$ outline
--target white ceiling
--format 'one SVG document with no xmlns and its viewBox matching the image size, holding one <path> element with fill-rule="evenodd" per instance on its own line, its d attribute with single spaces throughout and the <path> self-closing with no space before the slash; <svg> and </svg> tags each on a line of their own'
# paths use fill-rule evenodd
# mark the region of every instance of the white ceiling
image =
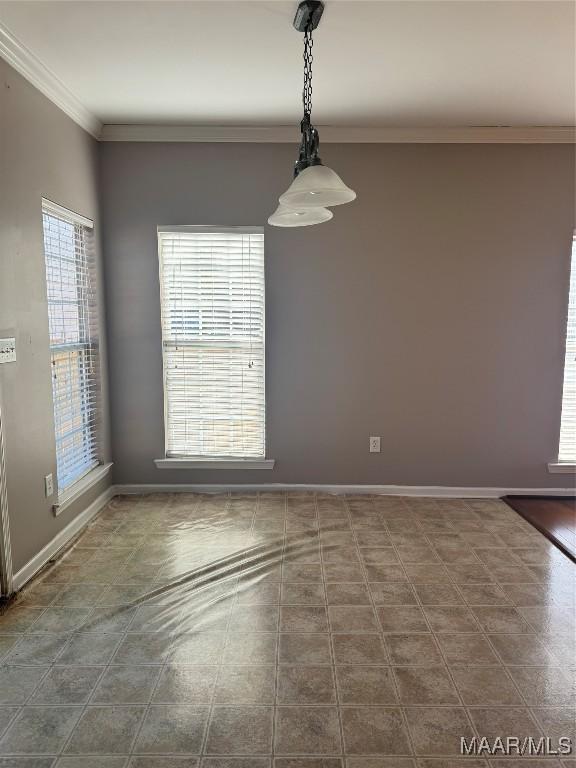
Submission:
<svg viewBox="0 0 576 768">
<path fill-rule="evenodd" d="M 554 126 L 575 124 L 575 3 L 531 0 L 381 1 L 327 0 L 325 13 L 314 39 L 314 118 L 318 124 L 345 126 Z M 18 0 L 0 3 L 0 22 L 38 58 L 103 123 L 160 123 L 206 125 L 290 125 L 299 119 L 302 70 L 302 36 L 291 27 L 297 1 L 224 2 L 112 0 L 101 2 L 69 0 L 63 2 Z"/>
</svg>

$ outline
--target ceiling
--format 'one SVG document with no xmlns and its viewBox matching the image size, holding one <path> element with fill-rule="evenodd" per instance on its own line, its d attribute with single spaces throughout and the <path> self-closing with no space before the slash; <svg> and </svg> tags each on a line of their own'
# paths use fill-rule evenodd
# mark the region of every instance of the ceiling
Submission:
<svg viewBox="0 0 576 768">
<path fill-rule="evenodd" d="M 327 0 L 325 13 L 314 39 L 314 118 L 318 124 L 355 127 L 538 126 L 567 126 L 575 123 L 575 5 L 571 2 L 527 0 L 387 1 Z M 138 0 L 97 2 L 68 0 L 61 2 L 20 0 L 0 3 L 0 23 L 27 48 L 103 123 L 265 126 L 292 124 L 299 119 L 302 70 L 302 36 L 291 27 L 297 2 L 272 1 L 144 2 Z"/>
</svg>

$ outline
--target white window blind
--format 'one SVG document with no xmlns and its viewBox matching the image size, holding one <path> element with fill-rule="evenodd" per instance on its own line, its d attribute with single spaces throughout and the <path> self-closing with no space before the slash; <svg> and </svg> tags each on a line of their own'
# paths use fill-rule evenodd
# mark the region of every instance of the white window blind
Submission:
<svg viewBox="0 0 576 768">
<path fill-rule="evenodd" d="M 100 382 L 95 283 L 95 269 L 92 222 L 48 201 L 43 200 L 43 221 L 52 378 L 57 464 L 58 490 L 60 495 L 99 463 L 98 435 Z"/>
<path fill-rule="evenodd" d="M 158 229 L 160 268 L 164 380 L 166 447 L 166 457 L 254 458 L 265 456 L 265 346 L 264 236 L 261 228 L 174 227 Z"/>
<path fill-rule="evenodd" d="M 572 242 L 571 274 L 570 279 L 565 359 L 562 409 L 559 454 L 559 462 L 576 463 L 576 233 Z"/>
</svg>

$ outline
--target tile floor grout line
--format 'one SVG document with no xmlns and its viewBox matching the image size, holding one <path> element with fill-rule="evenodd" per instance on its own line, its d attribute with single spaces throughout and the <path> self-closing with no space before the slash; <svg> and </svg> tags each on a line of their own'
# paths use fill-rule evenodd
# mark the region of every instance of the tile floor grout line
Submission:
<svg viewBox="0 0 576 768">
<path fill-rule="evenodd" d="M 411 731 L 406 709 L 407 705 L 402 702 L 402 698 L 400 694 L 399 685 L 398 687 L 398 700 L 400 704 L 403 717 L 413 753 L 416 757 L 417 753 L 416 744 Z M 433 631 L 427 616 L 421 604 L 418 593 L 413 584 L 409 581 L 413 592 L 420 608 L 421 613 L 429 629 L 431 639 L 435 645 L 436 649 L 440 651 L 441 658 L 444 658 L 439 648 L 439 644 L 436 635 Z M 461 702 L 461 697 L 450 672 L 447 664 L 445 664 L 448 675 L 459 699 Z M 405 574 L 408 579 L 408 574 L 404 567 L 404 563 L 395 547 L 394 541 L 392 539 L 392 545 L 395 549 L 396 555 L 404 570 Z M 392 677 L 397 685 L 396 675 L 392 668 Z M 470 718 L 466 715 L 467 718 L 470 722 Z"/>
<path fill-rule="evenodd" d="M 330 651 L 332 683 L 334 687 L 335 702 L 339 728 L 341 764 L 347 762 L 346 757 L 346 744 L 344 734 L 344 729 L 339 687 L 337 679 L 332 627 L 330 621 L 327 583 L 324 565 L 324 552 L 321 534 L 319 508 L 317 495 L 315 493 L 315 507 L 318 524 L 320 570 L 321 582 L 324 590 L 325 612 L 328 635 L 328 642 Z M 351 526 L 351 522 L 346 500 L 345 496 L 343 502 L 349 526 Z"/>
<path fill-rule="evenodd" d="M 467 708 L 469 705 L 465 703 L 459 687 L 456 682 L 449 662 L 443 647 L 438 641 L 435 633 L 433 633 L 433 637 L 444 661 L 447 672 L 461 700 L 463 706 Z M 502 668 L 512 685 L 513 690 L 519 695 L 523 702 L 524 698 L 515 684 L 504 663 L 497 665 Z M 463 596 L 458 584 L 456 582 L 454 585 L 459 595 Z M 466 601 L 465 602 L 466 608 L 473 613 L 473 611 Z M 488 643 L 489 647 L 492 647 L 487 636 L 485 634 L 484 638 Z M 479 630 L 483 630 L 483 627 L 477 622 Z M 468 668 L 472 665 L 463 665 L 463 668 Z M 499 655 L 497 655 L 496 660 L 499 660 Z M 488 664 L 485 668 L 491 668 Z M 477 621 L 476 617 L 474 614 L 474 620 Z M 489 707 L 494 705 L 485 705 Z M 471 722 L 473 719 L 469 718 Z"/>
<path fill-rule="evenodd" d="M 397 679 L 394 670 L 393 662 L 388 643 L 386 639 L 390 633 L 385 632 L 383 626 L 381 626 L 383 641 L 389 656 L 392 681 L 396 692 L 399 708 L 411 751 L 413 760 L 417 761 L 417 751 L 414 737 L 409 722 L 406 710 L 406 705 L 403 703 Z M 391 542 L 391 546 L 394 552 L 401 569 L 406 579 L 406 583 L 410 589 L 422 614 L 425 615 L 420 605 L 418 594 L 413 583 L 410 578 L 404 562 L 400 556 L 397 549 L 397 545 L 394 539 L 386 518 L 384 517 L 383 522 Z M 404 509 L 409 513 L 411 513 L 409 506 L 405 504 Z M 369 585 L 368 586 L 370 594 L 372 595 Z"/>
<path fill-rule="evenodd" d="M 114 657 L 128 631 L 134 617 L 133 616 L 122 633 L 118 633 L 121 637 L 117 643 L 107 662 L 102 665 L 102 669 L 90 694 L 87 700 L 82 707 L 82 710 L 68 737 L 63 743 L 60 750 L 59 755 L 63 755 L 87 709 L 90 706 L 92 697 L 109 668 L 111 659 Z M 85 620 L 88 621 L 94 616 L 99 609 L 107 608 L 109 606 L 96 605 Z M 72 632 L 66 647 L 62 652 L 62 656 L 67 647 L 71 645 L 73 638 L 80 632 L 77 630 Z M 128 557 L 123 567 L 135 559 L 138 548 L 137 546 L 130 557 Z M 103 594 L 108 590 L 111 585 L 109 583 L 103 593 Z M 115 633 L 101 633 L 104 634 L 117 634 Z M 83 633 L 87 635 L 92 633 Z M 119 605 L 116 610 L 120 609 Z"/>
<path fill-rule="evenodd" d="M 85 713 L 90 705 L 90 701 L 94 693 L 110 667 L 110 662 L 116 654 L 128 632 L 136 613 L 136 611 L 121 634 L 122 635 L 111 654 L 108 658 L 108 662 L 104 665 L 100 674 L 87 701 L 86 701 L 78 718 L 65 741 L 62 744 L 59 754 L 61 756 L 65 754 L 68 746 L 72 741 L 74 735 Z M 127 558 L 125 565 L 136 557 L 137 547 L 131 556 Z M 87 616 L 87 621 L 99 610 L 95 607 L 93 611 Z M 145 710 L 140 718 L 140 725 L 142 724 L 145 716 Z M 70 638 L 70 644 L 73 638 Z"/>
<path fill-rule="evenodd" d="M 284 532 L 283 543 L 280 561 L 280 589 L 277 631 L 276 636 L 275 659 L 274 684 L 272 716 L 271 745 L 271 765 L 275 763 L 276 745 L 276 739 L 278 708 L 278 700 L 280 665 L 280 650 L 282 611 L 282 597 L 284 568 L 287 540 L 287 528 L 288 498 L 287 494 L 282 494 L 283 506 Z M 259 492 L 258 497 L 257 509 L 259 509 L 261 496 Z"/>
<path fill-rule="evenodd" d="M 29 694 L 20 705 L 16 705 L 18 708 L 16 712 L 9 722 L 7 727 L 5 728 L 0 737 L 0 746 L 11 729 L 16 723 L 27 706 L 36 693 L 48 677 L 53 667 L 53 664 L 47 664 L 45 670 L 31 690 Z M 62 654 L 68 643 L 66 642 L 58 655 Z M 0 665 L 0 669 L 4 666 L 3 661 Z M 40 667 L 45 665 L 30 665 Z M 27 636 L 23 635 L 22 640 Z M 16 667 L 20 665 L 12 665 Z M 0 750 L 0 758 L 2 754 Z"/>
<path fill-rule="evenodd" d="M 486 704 L 466 705 L 467 710 L 478 708 L 480 709 L 485 708 L 495 709 L 500 708 L 504 709 L 517 708 L 523 708 L 530 711 L 530 705 L 512 677 L 507 665 L 501 657 L 493 643 L 490 640 L 490 635 L 499 634 L 507 635 L 512 633 L 495 633 L 497 632 L 488 633 L 481 624 L 480 627 L 480 634 L 488 644 L 489 647 L 496 651 L 497 659 L 502 661 L 499 665 L 504 671 L 504 673 L 511 683 L 513 689 L 520 697 L 520 701 L 516 704 Z M 468 718 L 472 723 L 474 733 L 478 736 L 481 736 L 471 717 Z M 497 580 L 493 580 L 489 583 L 497 586 L 502 590 L 501 583 Z M 525 637 L 528 633 L 520 633 L 513 633 L 521 637 Z M 540 643 L 540 638 L 535 634 L 535 639 Z M 511 604 L 503 607 L 516 607 Z M 483 568 L 487 567 L 485 563 L 482 563 Z M 460 585 L 456 583 L 457 589 Z M 526 665 L 531 667 L 534 665 Z"/>
<path fill-rule="evenodd" d="M 229 628 L 234 608 L 237 604 L 238 596 L 238 579 L 235 580 L 234 595 L 230 606 L 224 631 L 223 630 L 222 642 L 218 657 L 213 686 L 207 708 L 207 713 L 200 742 L 198 754 L 198 763 L 203 762 L 208 739 L 209 730 L 211 726 L 214 708 L 214 703 L 222 669 L 224 655 L 226 648 Z M 231 504 L 230 500 L 231 496 L 227 493 L 228 499 L 225 508 L 225 512 L 230 508 Z M 203 502 L 202 499 L 197 507 L 201 510 Z M 251 527 L 253 524 L 254 512 L 252 516 Z M 240 565 L 240 577 L 241 579 L 242 568 Z"/>
<path fill-rule="evenodd" d="M 441 657 L 444 659 L 446 671 L 454 689 L 460 701 L 460 706 L 463 710 L 464 714 L 472 733 L 476 733 L 476 729 L 468 710 L 468 709 L 464 702 L 463 697 L 455 681 L 446 657 L 441 644 L 437 639 L 436 634 L 433 630 L 425 611 L 423 610 L 423 614 L 426 621 L 430 628 L 430 631 L 435 642 L 440 651 Z M 449 579 L 452 579 L 452 573 L 446 568 L 446 564 L 443 562 L 443 568 L 447 571 Z M 481 629 L 480 625 L 475 616 L 474 617 L 474 621 L 478 629 Z M 457 587 L 457 583 L 450 581 L 449 583 Z M 472 613 L 469 608 L 467 606 L 467 612 Z"/>
<path fill-rule="evenodd" d="M 483 627 L 478 620 L 472 607 L 466 602 L 467 609 L 474 615 L 474 619 L 478 625 L 481 635 L 488 644 L 488 647 L 492 648 L 489 638 Z M 498 665 L 503 671 L 512 685 L 512 689 L 519 695 L 522 702 L 525 702 L 521 692 L 515 684 L 504 663 Z M 466 714 L 473 731 L 477 736 L 481 736 L 469 712 L 470 705 L 464 702 L 464 698 L 461 694 L 462 703 L 466 710 Z M 456 685 L 452 671 L 442 647 L 441 646 L 440 651 L 445 659 L 446 667 L 454 685 L 460 694 L 459 687 Z M 493 708 L 498 705 L 490 704 L 483 704 L 478 706 Z M 458 587 L 460 586 L 455 582 L 454 584 L 459 593 L 462 594 Z M 482 567 L 487 569 L 487 565 L 481 561 Z M 471 545 L 466 542 L 469 549 L 473 549 Z M 506 707 L 511 705 L 502 705 Z M 499 659 L 498 653 L 496 658 Z M 453 574 L 449 574 L 451 578 Z"/>
<path fill-rule="evenodd" d="M 204 760 L 208 744 L 209 731 L 211 727 L 214 713 L 215 703 L 216 696 L 220 679 L 224 665 L 224 658 L 228 644 L 229 632 L 233 614 L 235 610 L 239 605 L 238 601 L 240 585 L 242 579 L 243 569 L 241 564 L 231 605 L 228 614 L 225 628 L 223 634 L 223 640 L 216 666 L 215 680 L 208 707 L 206 722 L 204 727 L 199 750 L 199 757 L 198 762 L 201 764 Z M 256 515 L 256 511 L 258 504 L 257 500 L 251 516 L 251 522 L 248 535 L 253 534 Z M 226 509 L 230 508 L 230 496 Z M 246 554 L 244 549 L 242 555 Z"/>
<path fill-rule="evenodd" d="M 366 563 L 361 554 L 361 548 L 358 546 L 359 551 L 358 553 L 361 567 L 365 576 L 368 593 L 373 606 L 373 610 L 380 630 L 379 634 L 386 653 L 389 664 L 388 668 L 397 701 L 401 719 L 403 724 L 411 754 L 411 758 L 414 760 L 416 756 L 416 750 L 414 740 L 410 729 L 407 715 L 401 699 L 400 691 L 394 670 L 389 646 L 386 640 L 386 634 L 382 625 L 380 619 L 368 578 Z M 403 562 L 400 558 L 397 551 L 394 546 L 394 541 L 391 535 L 391 531 L 385 518 L 380 516 L 381 521 L 384 526 L 384 530 L 390 539 L 391 545 L 401 569 L 406 579 L 406 582 L 400 582 L 408 585 L 413 595 L 415 594 L 414 586 L 410 582 Z M 357 542 L 356 531 L 354 534 Z"/>
</svg>

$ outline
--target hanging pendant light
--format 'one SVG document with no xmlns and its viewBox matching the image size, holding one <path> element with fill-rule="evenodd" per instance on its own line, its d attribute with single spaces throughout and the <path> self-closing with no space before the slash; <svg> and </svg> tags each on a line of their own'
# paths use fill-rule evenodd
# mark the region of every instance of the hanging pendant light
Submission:
<svg viewBox="0 0 576 768">
<path fill-rule="evenodd" d="M 324 222 L 329 220 L 333 217 L 333 213 L 325 207 L 308 207 L 292 208 L 280 203 L 277 209 L 268 219 L 268 223 L 274 226 L 285 227 L 295 227 L 308 226 Z"/>
<path fill-rule="evenodd" d="M 312 208 L 320 206 L 335 206 L 353 201 L 357 194 L 343 183 L 341 178 L 331 169 L 323 165 L 315 165 L 304 169 L 294 180 L 288 190 L 280 196 L 279 201 L 283 205 L 301 208 Z"/>
<path fill-rule="evenodd" d="M 295 164 L 294 173 L 294 180 L 289 188 L 279 197 L 280 207 L 267 219 L 270 224 L 276 226 L 307 226 L 329 220 L 334 215 L 325 208 L 350 202 L 356 198 L 356 193 L 345 185 L 337 173 L 323 165 L 318 153 L 319 149 L 319 133 L 311 123 L 312 100 L 312 32 L 318 25 L 324 9 L 324 4 L 319 0 L 304 0 L 299 4 L 293 26 L 299 31 L 304 33 L 304 80 L 303 99 L 304 115 L 300 125 L 302 136 L 298 159 Z"/>
</svg>

